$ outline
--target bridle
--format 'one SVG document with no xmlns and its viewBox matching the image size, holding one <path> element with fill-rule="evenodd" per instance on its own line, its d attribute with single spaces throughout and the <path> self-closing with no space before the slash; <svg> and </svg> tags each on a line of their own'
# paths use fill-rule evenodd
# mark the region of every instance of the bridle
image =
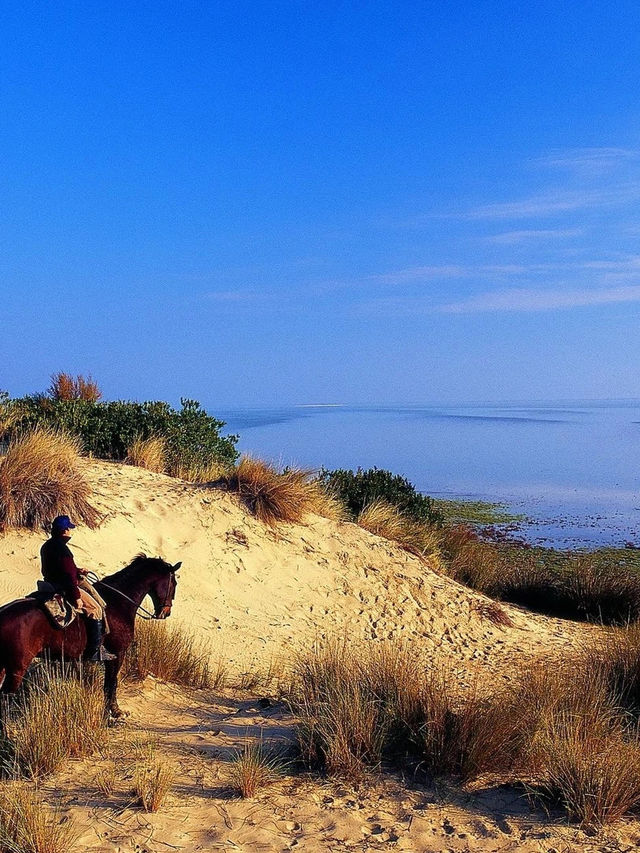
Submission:
<svg viewBox="0 0 640 853">
<path fill-rule="evenodd" d="M 98 583 L 105 588 L 116 593 L 131 603 L 137 606 L 136 615 L 145 620 L 163 620 L 167 618 L 170 610 L 175 592 L 177 581 L 174 571 L 170 572 L 170 577 L 173 582 L 168 584 L 164 602 L 160 610 L 159 616 L 150 612 L 140 604 L 136 605 L 136 602 L 125 593 L 99 579 L 97 575 L 91 571 L 86 572 L 87 579 L 93 584 Z"/>
</svg>

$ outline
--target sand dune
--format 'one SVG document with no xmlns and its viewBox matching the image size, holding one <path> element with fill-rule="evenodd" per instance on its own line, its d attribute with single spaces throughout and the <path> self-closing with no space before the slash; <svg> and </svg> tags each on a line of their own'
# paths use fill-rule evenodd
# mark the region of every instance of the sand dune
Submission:
<svg viewBox="0 0 640 853">
<path fill-rule="evenodd" d="M 312 515 L 304 525 L 283 525 L 272 531 L 255 520 L 232 496 L 124 465 L 84 461 L 104 521 L 97 531 L 78 528 L 72 542 L 77 563 L 105 575 L 122 567 L 139 551 L 183 562 L 172 621 L 184 623 L 210 642 L 213 655 L 222 656 L 232 671 L 254 672 L 285 661 L 319 637 L 344 636 L 353 639 L 403 641 L 429 658 L 445 658 L 464 684 L 481 676 L 489 683 L 513 677 L 526 658 L 571 654 L 597 629 L 538 616 L 504 604 L 513 627 L 496 626 L 487 615 L 485 598 L 439 574 L 434 567 L 350 523 L 335 523 Z M 80 834 L 79 848 L 103 851 L 210 850 L 457 850 L 604 850 L 619 834 L 592 838 L 535 814 L 517 789 L 493 789 L 466 795 L 442 785 L 429 789 L 388 774 L 360 790 L 300 775 L 286 776 L 250 802 L 228 797 L 228 753 L 248 739 L 275 738 L 286 744 L 293 736 L 294 721 L 280 702 L 260 709 L 255 693 L 187 691 L 150 679 L 140 686 L 124 686 L 122 704 L 133 712 L 124 730 L 114 731 L 111 749 L 97 761 L 73 763 L 43 788 L 48 799 L 63 791 L 62 810 L 72 816 Z M 128 802 L 126 767 L 116 756 L 126 753 L 126 740 L 138 729 L 148 732 L 177 767 L 176 787 L 167 806 L 154 816 L 144 815 Z M 0 537 L 0 602 L 31 590 L 39 573 L 38 551 L 44 535 L 19 530 Z M 92 780 L 99 767 L 115 763 L 120 769 L 117 791 L 105 801 Z M 623 837 L 630 843 L 640 836 L 630 821 Z"/>
</svg>

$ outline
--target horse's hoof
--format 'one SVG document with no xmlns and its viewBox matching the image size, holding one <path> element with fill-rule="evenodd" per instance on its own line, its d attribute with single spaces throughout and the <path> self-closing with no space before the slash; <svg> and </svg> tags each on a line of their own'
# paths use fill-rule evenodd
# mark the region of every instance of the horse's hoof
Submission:
<svg viewBox="0 0 640 853">
<path fill-rule="evenodd" d="M 117 719 L 121 719 L 125 718 L 129 716 L 129 712 L 126 712 L 117 707 L 109 709 L 109 714 L 112 718 Z"/>
</svg>

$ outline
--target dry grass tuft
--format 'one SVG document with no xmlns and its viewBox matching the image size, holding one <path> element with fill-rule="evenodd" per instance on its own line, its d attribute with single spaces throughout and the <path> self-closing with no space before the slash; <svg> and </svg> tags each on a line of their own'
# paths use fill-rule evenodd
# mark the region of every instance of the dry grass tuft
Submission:
<svg viewBox="0 0 640 853">
<path fill-rule="evenodd" d="M 303 759 L 334 774 L 354 780 L 360 778 L 367 768 L 376 767 L 384 757 L 413 755 L 418 758 L 422 766 L 434 773 L 456 773 L 468 778 L 476 772 L 480 754 L 492 754 L 496 738 L 494 729 L 485 723 L 484 703 L 475 689 L 462 702 L 455 682 L 443 669 L 426 670 L 419 658 L 407 650 L 393 645 L 374 644 L 357 650 L 340 643 L 330 643 L 297 660 L 291 694 L 291 702 L 299 718 L 298 741 Z"/>
<path fill-rule="evenodd" d="M 470 608 L 477 613 L 483 618 L 500 627 L 513 627 L 513 621 L 509 614 L 496 601 L 486 600 L 477 600 L 470 603 Z"/>
<path fill-rule="evenodd" d="M 11 442 L 5 455 L 0 461 L 0 530 L 10 527 L 25 527 L 33 529 L 48 526 L 56 515 L 67 514 L 93 528 L 98 524 L 99 514 L 89 502 L 90 488 L 78 468 L 79 441 L 48 428 L 36 428 Z"/>
<path fill-rule="evenodd" d="M 191 483 L 202 484 L 211 483 L 221 480 L 229 474 L 229 465 L 216 461 L 212 461 L 208 463 L 199 465 L 195 464 L 186 464 L 179 462 L 170 465 L 168 472 L 171 476 L 181 479 Z"/>
<path fill-rule="evenodd" d="M 327 494 L 320 483 L 313 479 L 312 472 L 299 469 L 286 469 L 281 472 L 267 462 L 244 455 L 233 472 L 225 477 L 227 488 L 237 493 L 242 501 L 257 518 L 264 523 L 273 526 L 280 522 L 300 522 L 307 513 L 320 514 L 330 518 L 344 518 L 344 512 L 335 498 Z"/>
<path fill-rule="evenodd" d="M 439 552 L 440 538 L 440 532 L 434 526 L 414 520 L 402 513 L 394 506 L 383 499 L 375 499 L 362 510 L 357 519 L 358 525 L 376 535 L 381 536 L 397 543 L 408 551 L 421 556 L 437 556 Z"/>
<path fill-rule="evenodd" d="M 549 721 L 540 739 L 539 749 L 542 754 L 543 771 L 540 787 L 550 800 L 563 806 L 569 818 L 584 825 L 599 825 L 617 820 L 640 804 L 640 742 L 637 733 L 629 733 L 623 717 L 613 707 L 605 705 L 599 709 L 595 708 L 582 715 L 568 712 L 560 713 Z"/>
<path fill-rule="evenodd" d="M 82 400 L 92 402 L 96 402 L 101 399 L 102 393 L 97 384 L 91 376 L 86 377 L 79 375 L 75 377 L 70 374 L 62 372 L 58 372 L 51 376 L 51 384 L 47 392 L 50 397 L 54 400 L 59 401 Z"/>
<path fill-rule="evenodd" d="M 76 678 L 64 677 L 44 666 L 20 694 L 9 709 L 5 718 L 5 772 L 35 778 L 55 772 L 68 758 L 90 755 L 104 743 L 107 735 L 105 724 L 104 699 L 101 687 L 96 683 L 86 683 Z"/>
<path fill-rule="evenodd" d="M 283 764 L 281 757 L 276 751 L 270 749 L 261 743 L 247 744 L 232 757 L 230 769 L 232 788 L 243 798 L 253 798 L 259 790 L 272 783 L 281 775 Z"/>
<path fill-rule="evenodd" d="M 5 783 L 0 786 L 0 850 L 10 853 L 66 853 L 74 846 L 74 833 L 70 822 L 62 823 L 55 811 L 50 811 L 39 798 L 23 784 L 15 783 Z"/>
<path fill-rule="evenodd" d="M 173 785 L 175 771 L 172 765 L 164 759 L 158 757 L 155 753 L 155 748 L 151 745 L 147 748 L 146 755 L 136 763 L 133 776 L 133 790 L 136 804 L 142 807 L 145 812 L 156 812 L 164 802 Z"/>
<path fill-rule="evenodd" d="M 127 451 L 126 463 L 132 465 L 157 473 L 164 473 L 166 470 L 166 442 L 164 438 L 159 436 L 146 439 L 137 438 Z"/>
<path fill-rule="evenodd" d="M 614 703 L 640 717 L 640 623 L 636 622 L 623 628 L 614 628 L 609 631 L 605 641 L 598 644 L 589 655 L 588 666 L 599 674 L 606 685 L 608 693 Z"/>
<path fill-rule="evenodd" d="M 124 670 L 125 677 L 145 678 L 149 673 L 166 681 L 196 688 L 217 688 L 223 685 L 226 675 L 226 670 L 222 658 L 213 666 L 210 650 L 206 642 L 195 637 L 178 624 L 170 627 L 163 622 L 144 621 L 137 624 L 135 639 L 127 654 Z"/>
</svg>

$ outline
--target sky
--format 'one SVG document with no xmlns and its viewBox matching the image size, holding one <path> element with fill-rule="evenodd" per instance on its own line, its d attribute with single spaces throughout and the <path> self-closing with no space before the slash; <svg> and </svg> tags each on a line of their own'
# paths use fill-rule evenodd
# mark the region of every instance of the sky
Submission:
<svg viewBox="0 0 640 853">
<path fill-rule="evenodd" d="M 402 2 L 243 2 L 64 2 L 0 2 L 0 386 L 16 396 L 45 389 L 53 371 L 92 374 L 108 399 L 199 399 L 207 408 L 325 403 L 397 403 L 640 398 L 640 26 L 635 2 Z"/>
</svg>

